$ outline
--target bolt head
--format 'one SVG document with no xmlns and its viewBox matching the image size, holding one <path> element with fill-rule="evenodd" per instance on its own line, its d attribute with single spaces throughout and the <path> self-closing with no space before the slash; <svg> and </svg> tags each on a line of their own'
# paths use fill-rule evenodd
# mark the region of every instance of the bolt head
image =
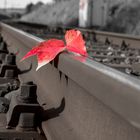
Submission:
<svg viewBox="0 0 140 140">
<path fill-rule="evenodd" d="M 16 56 L 13 54 L 7 54 L 5 59 L 5 63 L 11 65 L 9 64 L 15 65 L 16 63 Z"/>
<path fill-rule="evenodd" d="M 36 100 L 36 92 L 37 86 L 32 82 L 26 82 L 28 83 L 23 83 L 21 86 L 21 92 L 20 96 L 25 99 L 31 98 L 35 98 Z"/>
</svg>

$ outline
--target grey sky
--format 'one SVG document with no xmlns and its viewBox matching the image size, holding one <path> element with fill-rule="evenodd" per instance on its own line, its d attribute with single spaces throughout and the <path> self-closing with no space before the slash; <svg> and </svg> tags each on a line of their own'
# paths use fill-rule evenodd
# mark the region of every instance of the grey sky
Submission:
<svg viewBox="0 0 140 140">
<path fill-rule="evenodd" d="M 11 8 L 12 7 L 16 8 L 14 7 L 19 7 L 17 8 L 21 7 L 25 7 L 27 4 L 32 2 L 33 3 L 38 3 L 36 2 L 41 1 L 45 3 L 52 1 L 53 0 L 0 0 L 0 8 L 4 8 L 6 4 L 6 7 L 10 8 L 9 7 Z"/>
</svg>

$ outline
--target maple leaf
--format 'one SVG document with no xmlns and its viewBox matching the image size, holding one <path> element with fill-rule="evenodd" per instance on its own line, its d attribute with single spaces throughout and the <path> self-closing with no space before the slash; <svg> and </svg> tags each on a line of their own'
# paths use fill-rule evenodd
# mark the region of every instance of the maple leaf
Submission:
<svg viewBox="0 0 140 140">
<path fill-rule="evenodd" d="M 67 31 L 65 35 L 66 45 L 66 47 L 68 51 L 77 53 L 82 55 L 87 56 L 87 50 L 86 52 L 85 42 L 80 31 L 79 30 L 75 30 L 73 29 L 68 31 Z"/>
<path fill-rule="evenodd" d="M 54 39 L 50 39 L 50 40 L 42 42 L 37 46 L 35 47 L 24 56 L 21 61 L 22 61 L 27 58 L 34 55 L 37 55 L 38 61 L 38 66 L 36 70 L 37 70 L 41 67 L 48 63 L 54 59 L 58 53 L 62 52 L 65 48 L 64 42 L 61 40 Z"/>
<path fill-rule="evenodd" d="M 47 41 L 42 42 L 37 46 L 32 49 L 23 57 L 21 61 L 25 60 L 25 59 L 34 55 L 37 55 L 38 62 L 38 66 L 36 70 L 37 70 L 54 59 L 59 53 L 65 50 L 79 54 L 85 56 L 87 56 L 87 53 L 85 45 L 85 41 L 83 39 L 81 32 L 77 30 L 70 30 L 66 32 L 65 36 L 66 42 L 66 46 L 62 40 L 55 39 L 51 39 Z"/>
</svg>

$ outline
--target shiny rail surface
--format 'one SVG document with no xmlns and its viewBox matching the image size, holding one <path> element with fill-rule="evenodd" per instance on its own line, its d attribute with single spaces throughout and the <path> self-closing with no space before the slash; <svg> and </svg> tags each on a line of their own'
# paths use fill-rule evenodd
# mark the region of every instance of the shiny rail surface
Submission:
<svg viewBox="0 0 140 140">
<path fill-rule="evenodd" d="M 128 74 L 134 77 L 139 78 L 140 78 L 140 45 L 139 47 L 140 42 L 140 38 L 138 37 L 128 35 L 113 33 L 107 32 L 97 31 L 93 29 L 75 28 L 81 31 L 84 37 L 89 56 L 96 61 L 116 69 Z M 68 30 L 72 28 L 73 27 L 55 27 L 39 24 L 24 22 L 18 21 L 14 22 L 8 21 L 6 23 L 16 28 L 20 29 L 33 35 L 42 38 L 46 39 L 55 38 L 60 39 L 64 39 L 64 35 L 67 29 Z"/>
<path fill-rule="evenodd" d="M 43 40 L 39 38 L 33 36 L 20 30 L 16 29 L 5 24 L 1 23 L 0 26 L 1 27 L 0 31 L 5 40 L 9 45 L 9 50 L 15 52 L 19 49 L 19 53 L 17 56 L 17 63 L 20 68 L 27 68 L 32 62 L 33 67 L 30 72 L 20 76 L 20 79 L 24 82 L 29 80 L 33 81 L 37 84 L 38 88 L 37 92 L 38 96 L 38 100 L 40 104 L 44 109 L 44 110 L 48 110 L 48 120 L 43 122 L 42 123 L 42 127 L 45 134 L 48 140 L 107 140 L 133 140 L 140 140 L 140 109 L 139 111 L 140 103 L 140 80 L 137 79 L 111 68 L 97 62 L 93 61 L 89 59 L 84 60 L 80 57 L 65 53 L 60 54 L 53 62 L 45 66 L 38 71 L 35 71 L 36 66 L 37 62 L 35 57 L 30 58 L 30 59 L 20 63 L 20 60 L 32 47 Z"/>
</svg>

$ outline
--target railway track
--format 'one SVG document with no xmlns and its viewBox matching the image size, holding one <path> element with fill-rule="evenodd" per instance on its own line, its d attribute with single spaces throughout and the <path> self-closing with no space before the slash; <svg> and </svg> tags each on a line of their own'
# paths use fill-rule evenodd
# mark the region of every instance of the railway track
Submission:
<svg viewBox="0 0 140 140">
<path fill-rule="evenodd" d="M 105 32 L 91 30 L 89 29 L 84 29 L 78 28 L 83 34 L 86 41 L 86 44 L 90 59 L 94 59 L 94 60 L 99 62 L 116 69 L 135 77 L 139 78 L 140 76 L 140 48 L 139 46 L 140 42 L 140 38 L 131 36 L 118 34 Z M 73 28 L 71 27 L 50 27 L 43 25 L 29 23 L 21 22 L 17 22 L 11 23 L 11 22 L 7 24 L 9 24 L 17 28 L 24 30 L 24 31 L 44 39 L 54 38 L 63 39 L 63 34 L 64 34 L 66 30 Z"/>
<path fill-rule="evenodd" d="M 40 107 L 45 115 L 43 118 L 41 116 L 41 127 L 45 136 L 49 140 L 94 140 L 92 139 L 99 140 L 140 140 L 140 113 L 139 109 L 140 103 L 140 80 L 131 76 L 97 62 L 88 58 L 87 58 L 85 62 L 80 61 L 81 57 L 74 56 L 71 54 L 63 53 L 58 56 L 53 62 L 45 66 L 37 72 L 35 71 L 36 67 L 36 59 L 33 57 L 26 61 L 21 63 L 20 60 L 32 47 L 44 40 L 39 38 L 20 30 L 14 28 L 1 22 L 0 26 L 1 30 L 0 31 L 4 41 L 7 43 L 9 52 L 16 53 L 18 49 L 19 52 L 16 57 L 16 64 L 21 70 L 28 69 L 32 62 L 32 68 L 27 72 L 21 75 L 17 75 L 21 83 L 26 83 L 29 81 L 32 81 L 37 85 L 37 99 Z M 3 123 L 5 116 L 5 114 L 0 114 L 0 123 L 4 126 L 0 125 L 0 138 L 6 139 L 8 135 L 12 134 L 17 135 L 20 137 L 21 131 L 19 132 L 17 129 L 5 130 L 5 125 Z M 140 41 L 131 39 L 136 44 L 130 48 L 135 51 L 133 48 Z M 22 131 L 26 135 L 31 133 L 33 131 L 29 131 L 25 130 L 27 131 Z M 13 125 L 12 117 L 10 123 L 8 122 L 9 125 Z M 19 120 L 18 126 L 20 126 L 21 124 Z M 125 41 L 129 38 L 123 38 Z M 44 139 L 39 137 L 38 137 L 38 139 Z M 33 84 L 30 82 L 29 85 Z M 25 116 L 24 112 L 22 115 Z M 122 40 L 120 36 L 118 37 Z"/>
</svg>

